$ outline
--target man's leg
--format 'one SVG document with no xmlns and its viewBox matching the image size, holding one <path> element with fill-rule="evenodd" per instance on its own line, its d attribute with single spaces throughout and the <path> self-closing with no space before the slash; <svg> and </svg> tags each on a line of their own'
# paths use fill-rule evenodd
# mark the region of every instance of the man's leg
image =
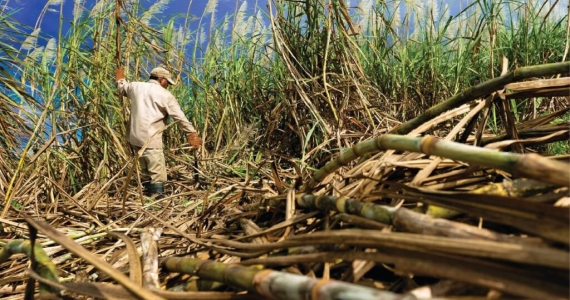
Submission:
<svg viewBox="0 0 570 300">
<path fill-rule="evenodd" d="M 142 174 L 142 178 L 143 190 L 146 191 L 150 182 L 150 174 L 148 170 L 148 166 L 147 163 L 148 159 L 146 158 L 144 152 L 138 159 L 139 165 L 141 168 Z M 138 153 L 141 149 L 141 147 L 136 146 L 132 145 L 134 151 Z"/>
<path fill-rule="evenodd" d="M 152 195 L 153 194 L 158 194 L 157 199 L 162 198 L 162 194 L 164 193 L 164 183 L 167 179 L 167 175 L 163 150 L 159 148 L 154 149 L 146 149 L 143 154 L 145 161 L 148 173 L 150 176 L 150 183 L 148 186 L 148 193 Z"/>
</svg>

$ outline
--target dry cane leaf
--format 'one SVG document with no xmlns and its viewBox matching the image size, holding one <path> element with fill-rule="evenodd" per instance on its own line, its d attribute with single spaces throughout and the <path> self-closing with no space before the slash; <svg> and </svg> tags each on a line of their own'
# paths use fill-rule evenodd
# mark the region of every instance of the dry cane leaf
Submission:
<svg viewBox="0 0 570 300">
<path fill-rule="evenodd" d="M 27 217 L 26 220 L 29 224 L 53 240 L 61 245 L 74 254 L 86 260 L 86 261 L 107 274 L 128 290 L 133 294 L 143 299 L 164 299 L 150 291 L 139 286 L 123 274 L 116 270 L 109 264 L 84 248 L 69 238 L 42 221 Z"/>
<path fill-rule="evenodd" d="M 138 285 L 142 286 L 143 281 L 142 278 L 142 269 L 138 251 L 136 246 L 132 240 L 124 234 L 116 232 L 111 232 L 107 233 L 111 236 L 114 236 L 123 240 L 125 243 L 127 249 L 127 253 L 129 261 L 129 274 L 132 281 Z"/>
</svg>

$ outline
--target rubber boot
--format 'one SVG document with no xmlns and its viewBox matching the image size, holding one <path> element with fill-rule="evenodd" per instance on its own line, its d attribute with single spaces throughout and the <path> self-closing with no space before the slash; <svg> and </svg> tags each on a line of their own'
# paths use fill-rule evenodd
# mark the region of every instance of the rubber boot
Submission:
<svg viewBox="0 0 570 300">
<path fill-rule="evenodd" d="M 143 182 L 142 185 L 142 190 L 144 195 L 146 195 L 148 189 L 150 184 L 149 182 Z"/>
<path fill-rule="evenodd" d="M 159 200 L 164 198 L 164 185 L 161 181 L 156 183 L 149 183 L 146 187 L 145 194 L 150 197 L 154 196 L 155 200 Z"/>
</svg>

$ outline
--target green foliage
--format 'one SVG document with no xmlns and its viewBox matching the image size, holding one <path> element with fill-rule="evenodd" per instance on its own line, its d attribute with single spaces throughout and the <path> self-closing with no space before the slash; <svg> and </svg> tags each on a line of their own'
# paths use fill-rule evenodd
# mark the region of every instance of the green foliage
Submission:
<svg viewBox="0 0 570 300">
<path fill-rule="evenodd" d="M 548 145 L 548 152 L 553 155 L 565 155 L 570 154 L 570 141 L 559 141 L 561 142 L 556 142 Z"/>
<path fill-rule="evenodd" d="M 552 155 L 566 155 L 570 154 L 570 140 L 564 140 L 566 141 L 561 141 L 552 143 L 547 145 L 547 152 Z M 556 124 L 567 124 L 570 128 L 570 114 L 566 114 L 561 118 L 557 118 L 551 123 Z"/>
</svg>

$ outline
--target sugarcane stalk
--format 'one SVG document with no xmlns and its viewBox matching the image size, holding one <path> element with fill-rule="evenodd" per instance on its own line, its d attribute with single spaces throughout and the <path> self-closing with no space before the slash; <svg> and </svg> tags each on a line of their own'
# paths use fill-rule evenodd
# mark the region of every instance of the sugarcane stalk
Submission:
<svg viewBox="0 0 570 300">
<path fill-rule="evenodd" d="M 402 185 L 396 188 L 400 191 L 395 196 L 411 199 L 483 217 L 489 220 L 514 227 L 543 238 L 561 243 L 568 244 L 569 231 L 567 210 L 542 204 L 486 194 L 483 198 L 479 195 L 467 193 L 455 194 L 443 194 L 430 191 L 423 191 Z M 396 226 L 407 230 L 411 232 L 424 233 L 432 232 L 451 237 L 463 231 L 464 237 L 480 235 L 482 239 L 501 240 L 508 241 L 511 237 L 495 233 L 467 225 L 470 231 L 467 235 L 465 225 L 457 222 L 446 223 L 443 219 L 430 218 L 417 221 L 425 217 L 420 214 L 412 212 L 404 215 L 402 207 L 395 211 L 393 207 L 368 203 L 364 203 L 343 197 L 307 195 L 298 195 L 297 204 L 301 207 L 324 210 L 335 210 L 339 212 L 353 214 L 383 223 Z"/>
<path fill-rule="evenodd" d="M 399 300 L 412 300 L 416 297 L 408 295 L 402 295 L 334 280 L 321 280 L 309 277 L 266 269 L 259 270 L 238 265 L 232 265 L 206 260 L 191 258 L 172 257 L 164 259 L 162 265 L 171 272 L 190 274 L 196 275 L 202 278 L 222 282 L 271 299 L 288 299 L 292 300 L 311 299 L 353 299 L 357 300 L 372 299 Z"/>
<path fill-rule="evenodd" d="M 115 3 L 115 20 L 116 24 L 115 41 L 116 43 L 115 56 L 117 64 L 117 67 L 120 67 L 122 58 L 121 55 L 121 42 L 120 44 L 121 38 L 120 32 L 121 22 L 120 10 L 121 6 L 121 0 L 116 0 Z"/>
<path fill-rule="evenodd" d="M 39 243 L 35 243 L 33 248 L 34 254 L 33 252 L 37 265 L 37 269 L 35 270 L 41 277 L 51 281 L 58 282 L 59 280 L 56 267 L 54 263 L 50 259 Z M 24 254 L 31 258 L 32 251 L 30 240 L 14 240 L 7 243 L 0 251 L 0 264 L 6 261 L 13 254 Z M 54 289 L 47 285 L 40 283 L 39 286 L 39 291 L 41 295 L 46 295 L 60 292 L 56 289 Z"/>
<path fill-rule="evenodd" d="M 495 168 L 512 174 L 516 176 L 524 177 L 563 186 L 570 186 L 570 164 L 543 157 L 535 153 L 523 154 L 503 152 L 439 139 L 433 136 L 417 137 L 404 136 L 391 134 L 387 134 L 357 144 L 339 155 L 336 159 L 328 163 L 316 172 L 304 189 L 307 192 L 335 171 L 359 157 L 376 152 L 388 150 L 394 150 L 416 152 L 468 162 L 472 164 Z"/>
<path fill-rule="evenodd" d="M 402 124 L 390 131 L 391 134 L 406 134 L 410 132 L 414 129 L 442 113 L 449 110 L 460 106 L 470 101 L 484 96 L 501 89 L 507 84 L 529 78 L 536 77 L 550 76 L 562 73 L 568 73 L 570 69 L 570 62 L 555 63 L 522 67 L 518 68 L 511 72 L 499 77 L 494 78 L 474 86 L 467 88 L 443 102 L 436 105 L 425 111 L 425 113 L 409 121 Z"/>
<path fill-rule="evenodd" d="M 561 132 L 557 135 L 556 135 L 551 138 L 538 142 L 532 141 L 524 141 L 524 145 L 539 144 L 544 144 L 551 143 L 559 141 L 568 141 L 570 137 L 569 129 L 570 127 L 568 122 L 562 124 L 556 125 L 551 125 L 539 127 L 530 128 L 526 128 L 519 131 L 519 138 L 523 140 L 531 139 L 541 137 L 545 137 L 552 134 Z M 506 133 L 482 139 L 480 145 L 483 146 L 505 140 L 508 136 Z"/>
<path fill-rule="evenodd" d="M 497 241 L 515 241 L 519 242 L 523 239 L 518 239 L 491 231 L 462 223 L 441 219 L 435 218 L 415 212 L 405 208 L 399 208 L 371 203 L 365 203 L 346 197 L 339 197 L 328 195 L 324 195 L 318 196 L 310 194 L 298 194 L 296 197 L 296 202 L 298 206 L 311 209 L 330 210 L 355 215 L 389 225 L 393 225 L 398 229 L 408 232 L 451 237 L 474 238 Z"/>
<path fill-rule="evenodd" d="M 289 246 L 298 244 L 311 245 L 336 245 L 341 244 L 349 246 L 376 248 L 384 250 L 408 250 L 420 253 L 430 251 L 483 259 L 493 259 L 521 264 L 538 266 L 568 271 L 570 267 L 570 258 L 566 250 L 542 246 L 524 245 L 513 243 L 476 239 L 445 237 L 413 233 L 385 233 L 374 230 L 352 229 L 343 229 L 317 232 L 289 237 L 281 246 Z"/>
<path fill-rule="evenodd" d="M 349 251 L 327 252 L 281 256 L 275 256 L 263 259 L 254 259 L 243 261 L 242 264 L 285 265 L 304 263 L 328 262 L 341 260 L 346 261 L 362 260 L 384 264 L 394 265 L 397 270 L 401 270 L 416 275 L 420 274 L 431 277 L 444 278 L 463 283 L 467 283 L 472 286 L 479 286 L 498 290 L 507 294 L 520 296 L 532 299 L 567 299 L 560 296 L 568 294 L 568 288 L 552 279 L 556 276 L 559 278 L 563 276 L 564 272 L 558 272 L 557 276 L 552 273 L 546 276 L 538 276 L 530 270 L 517 267 L 511 268 L 495 262 L 466 258 L 460 256 L 430 252 L 398 250 L 390 250 L 383 248 L 381 253 L 377 252 L 365 252 Z M 428 296 L 424 299 L 433 299 Z"/>
<path fill-rule="evenodd" d="M 397 192 L 390 193 L 392 197 L 399 197 L 425 203 L 444 207 L 481 217 L 494 222 L 511 226 L 543 238 L 568 245 L 570 241 L 568 237 L 570 234 L 569 219 L 569 210 L 566 208 L 557 207 L 514 198 L 489 195 L 484 196 L 468 193 L 455 193 L 431 191 L 426 189 L 416 188 L 412 188 L 404 185 L 400 185 Z"/>
<path fill-rule="evenodd" d="M 505 181 L 486 185 L 469 192 L 470 194 L 489 195 L 494 195 L 506 197 L 526 197 L 554 190 L 557 186 L 533 180 L 532 180 L 522 178 L 511 181 Z M 438 206 L 429 205 L 426 214 L 435 218 L 450 218 L 458 215 L 462 212 Z"/>
<path fill-rule="evenodd" d="M 276 243 L 256 245 L 225 240 L 215 240 L 216 243 L 240 249 L 257 250 L 272 250 L 311 245 L 329 247 L 338 246 L 346 250 L 353 247 L 377 249 L 382 252 L 359 253 L 349 252 L 337 252 L 325 258 L 326 253 L 298 255 L 299 260 L 288 260 L 289 263 L 335 261 L 339 259 L 353 261 L 359 259 L 391 264 L 395 264 L 397 269 L 405 268 L 408 273 L 429 275 L 438 274 L 434 277 L 453 279 L 499 290 L 507 293 L 535 299 L 561 299 L 560 295 L 567 295 L 568 288 L 564 283 L 564 278 L 568 271 L 569 260 L 567 251 L 548 247 L 460 238 L 436 237 L 419 234 L 395 233 L 382 233 L 375 230 L 334 230 L 297 235 Z M 255 264 L 264 264 L 263 260 L 254 260 Z M 277 258 L 271 257 L 266 260 L 275 262 Z M 286 258 L 277 260 L 285 262 Z M 432 270 L 426 269 L 429 264 Z"/>
<path fill-rule="evenodd" d="M 397 208 L 389 206 L 375 204 L 373 203 L 365 203 L 346 197 L 340 197 L 329 195 L 324 195 L 318 196 L 310 194 L 296 194 L 296 204 L 301 207 L 305 208 L 337 211 L 341 213 L 345 213 L 357 215 L 368 219 L 391 225 L 394 214 Z"/>
</svg>

